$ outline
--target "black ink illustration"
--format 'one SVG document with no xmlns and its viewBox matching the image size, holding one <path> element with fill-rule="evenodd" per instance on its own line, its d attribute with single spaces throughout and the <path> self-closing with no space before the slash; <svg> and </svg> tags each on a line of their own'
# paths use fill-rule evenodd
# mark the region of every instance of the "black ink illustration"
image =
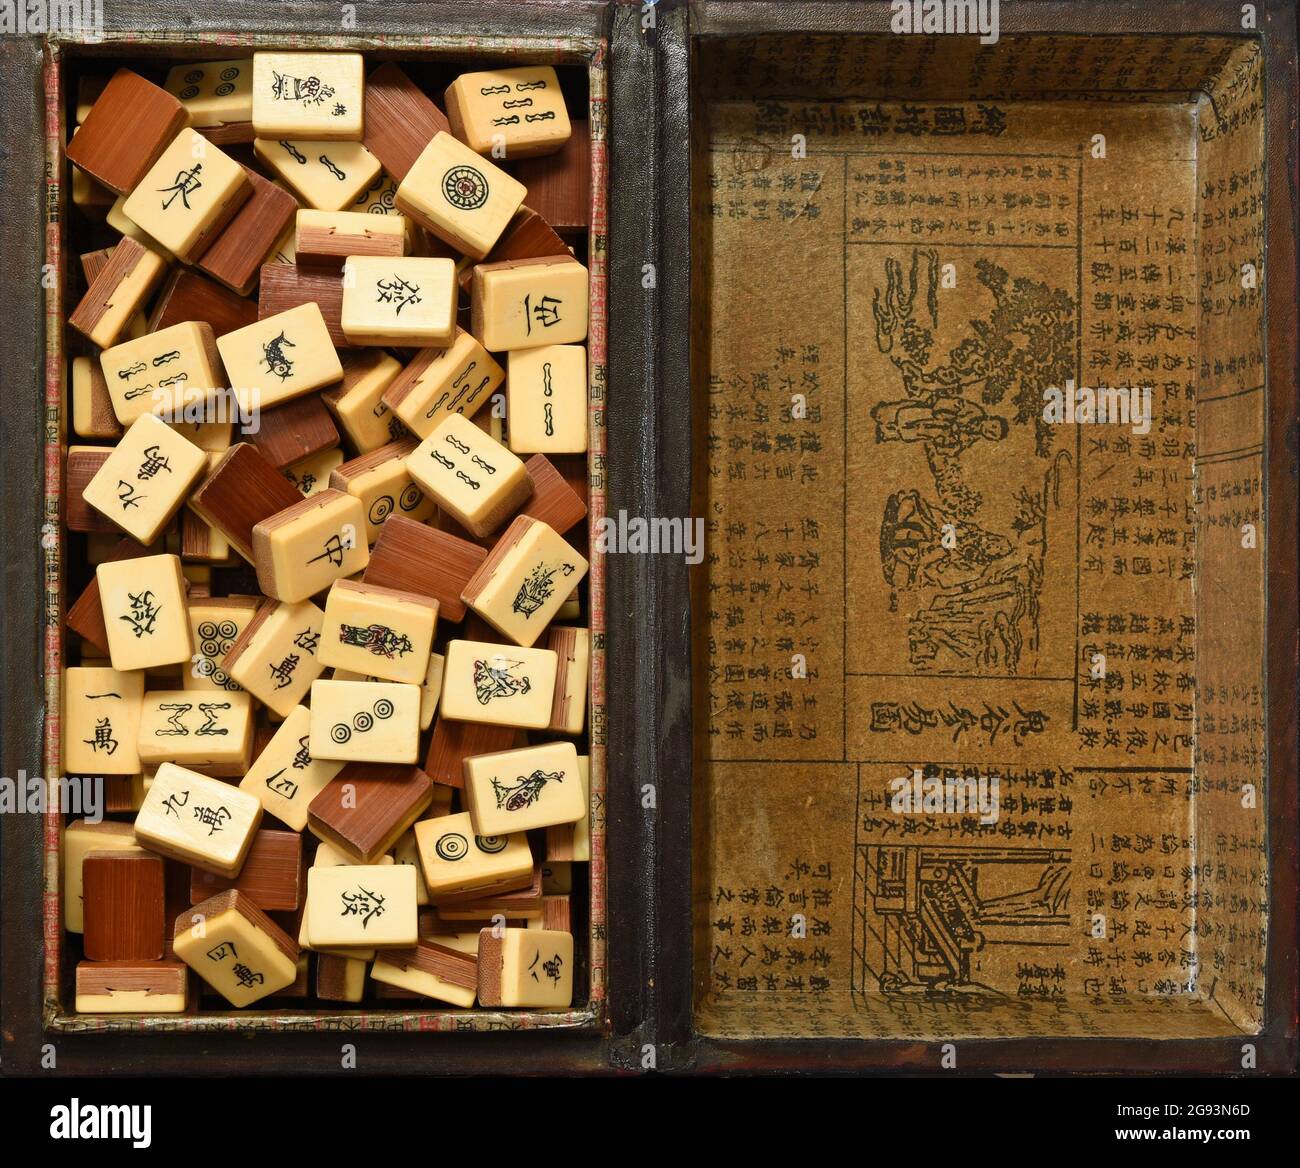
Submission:
<svg viewBox="0 0 1300 1168">
<path fill-rule="evenodd" d="M 979 259 L 975 266 L 977 282 L 993 296 L 994 306 L 987 318 L 971 320 L 963 338 L 940 360 L 932 357 L 939 320 L 939 256 L 935 250 L 916 248 L 907 271 L 896 257 L 885 260 L 885 287 L 875 287 L 872 304 L 876 344 L 901 377 L 902 391 L 871 406 L 875 443 L 923 455 L 928 483 L 894 491 L 885 500 L 879 535 L 880 563 L 892 613 L 910 599 L 906 613 L 909 664 L 921 673 L 976 675 L 1031 675 L 1038 666 L 1039 616 L 1050 515 L 1061 505 L 1061 479 L 1073 462 L 1067 453 L 1053 454 L 1054 431 L 1042 416 L 1042 387 L 1062 383 L 1072 375 L 1075 336 L 1074 301 L 1064 292 Z M 1048 464 L 1033 488 L 1021 487 L 992 507 L 972 483 L 966 459 L 997 457 L 996 448 L 1031 427 L 1034 453 Z"/>
<path fill-rule="evenodd" d="M 263 362 L 271 374 L 278 377 L 283 381 L 288 379 L 292 372 L 294 362 L 284 351 L 285 347 L 294 348 L 295 344 L 287 339 L 286 334 L 282 331 L 279 335 L 263 345 Z"/>
<path fill-rule="evenodd" d="M 296 102 L 304 106 L 318 106 L 335 96 L 335 90 L 315 75 L 301 78 L 273 71 L 272 94 L 274 100 Z"/>
<path fill-rule="evenodd" d="M 444 196 L 451 205 L 461 210 L 477 210 L 486 204 L 489 194 L 488 184 L 482 173 L 475 168 L 467 165 L 459 165 L 449 169 L 443 177 L 442 188 Z"/>
<path fill-rule="evenodd" d="M 231 709 L 232 703 L 199 702 L 199 710 L 206 720 L 196 731 L 196 736 L 225 736 L 229 734 L 229 728 L 218 725 L 219 712 Z"/>
<path fill-rule="evenodd" d="M 524 296 L 524 316 L 527 335 L 531 335 L 534 319 L 541 328 L 549 328 L 561 321 L 559 311 L 563 300 L 548 294 L 542 296 L 533 304 L 530 293 Z"/>
<path fill-rule="evenodd" d="M 395 304 L 395 315 L 399 316 L 403 307 L 421 303 L 420 287 L 394 274 L 390 278 L 377 281 L 378 304 Z"/>
<path fill-rule="evenodd" d="M 210 837 L 222 829 L 231 817 L 231 812 L 223 805 L 215 807 L 195 807 L 192 812 L 200 825 L 208 828 L 208 836 Z"/>
<path fill-rule="evenodd" d="M 118 497 L 124 512 L 132 507 L 137 506 L 148 497 L 137 493 L 135 487 L 125 480 L 118 480 L 119 492 Z"/>
<path fill-rule="evenodd" d="M 508 660 L 502 657 L 495 657 L 490 660 L 474 660 L 473 665 L 473 680 L 476 697 L 480 704 L 485 705 L 497 698 L 507 698 L 528 693 L 531 688 L 530 679 L 515 672 L 523 667 L 523 662 Z"/>
<path fill-rule="evenodd" d="M 373 704 L 372 712 L 363 710 L 358 712 L 353 716 L 351 726 L 342 722 L 334 724 L 331 728 L 331 738 L 337 744 L 342 745 L 350 740 L 354 732 L 365 733 L 372 729 L 376 719 L 387 720 L 396 710 L 391 700 L 380 698 Z"/>
<path fill-rule="evenodd" d="M 161 611 L 161 606 L 157 604 L 151 589 L 138 594 L 128 594 L 129 613 L 120 615 L 119 619 L 128 623 L 137 639 L 145 635 L 151 635 L 154 631 L 157 618 Z"/>
<path fill-rule="evenodd" d="M 551 980 L 553 984 L 558 984 L 562 975 L 563 960 L 559 954 L 554 954 L 548 959 L 543 962 L 540 951 L 534 954 L 534 958 L 527 968 L 534 981 L 541 982 L 541 975 Z"/>
<path fill-rule="evenodd" d="M 570 575 L 574 569 L 573 565 L 566 563 L 547 568 L 544 562 L 536 565 L 523 580 L 512 603 L 512 610 L 528 619 L 542 608 L 554 593 L 555 587 L 554 581 L 557 574 Z"/>
<path fill-rule="evenodd" d="M 386 898 L 370 891 L 359 885 L 353 893 L 345 892 L 341 894 L 343 906 L 342 916 L 354 915 L 361 918 L 363 931 L 370 921 L 384 913 Z"/>
<path fill-rule="evenodd" d="M 202 163 L 197 163 L 191 168 L 182 170 L 178 172 L 172 185 L 158 189 L 158 193 L 169 194 L 169 198 L 162 202 L 162 209 L 166 210 L 170 208 L 177 198 L 181 199 L 184 210 L 190 210 L 191 206 L 188 201 L 188 197 L 202 187 L 202 182 L 198 177 L 202 170 Z"/>
<path fill-rule="evenodd" d="M 87 745 L 91 747 L 93 753 L 97 753 L 102 749 L 110 756 L 114 754 L 119 744 L 113 736 L 113 730 L 110 718 L 103 718 L 96 721 L 92 739 L 81 740 Z"/>
<path fill-rule="evenodd" d="M 462 833 L 449 832 L 438 839 L 435 845 L 435 851 L 439 858 L 449 862 L 455 862 L 464 858 L 468 853 L 468 841 Z"/>
<path fill-rule="evenodd" d="M 308 563 L 314 563 L 324 559 L 334 566 L 341 566 L 347 546 L 341 536 L 337 533 L 330 536 L 323 545 L 322 553 L 309 559 Z"/>
<path fill-rule="evenodd" d="M 284 775 L 287 768 L 283 768 L 266 778 L 265 783 L 268 789 L 289 800 L 293 800 L 296 796 L 298 789 L 298 784 Z"/>
<path fill-rule="evenodd" d="M 300 661 L 299 654 L 287 654 L 281 661 L 268 663 L 269 672 L 277 690 L 285 688 L 292 682 L 293 676 Z"/>
<path fill-rule="evenodd" d="M 163 472 L 172 473 L 168 458 L 161 453 L 159 445 L 155 444 L 145 449 L 145 457 L 137 471 L 137 479 L 143 481 L 148 480 Z"/>
<path fill-rule="evenodd" d="M 201 621 L 196 630 L 199 646 L 199 659 L 196 665 L 197 672 L 221 689 L 236 691 L 242 688 L 220 667 L 220 662 L 232 647 L 239 634 L 239 628 L 235 621 L 227 619 L 222 621 Z"/>
<path fill-rule="evenodd" d="M 493 777 L 491 781 L 499 810 L 514 811 L 523 809 L 536 803 L 547 783 L 552 781 L 561 782 L 563 778 L 563 772 L 546 772 L 538 768 L 527 776 L 519 776 L 513 785 L 506 786 Z"/>
<path fill-rule="evenodd" d="M 407 635 L 398 633 L 389 626 L 374 623 L 369 626 L 356 626 L 340 622 L 339 633 L 341 645 L 365 649 L 373 655 L 391 659 L 404 656 L 414 651 L 412 643 Z"/>
<path fill-rule="evenodd" d="M 497 854 L 501 852 L 508 846 L 509 840 L 508 836 L 475 836 L 475 842 L 478 850 L 486 854 Z"/>
<path fill-rule="evenodd" d="M 180 818 L 179 809 L 187 805 L 190 793 L 188 789 L 183 791 L 174 793 L 163 800 L 164 813 Z"/>
<path fill-rule="evenodd" d="M 1028 945 L 1032 952 L 1069 943 L 1070 850 L 977 846 L 871 844 L 858 846 L 859 937 L 855 939 L 854 990 L 899 995 L 1001 994 L 1007 992 L 980 981 L 977 955 L 1000 946 Z"/>
</svg>

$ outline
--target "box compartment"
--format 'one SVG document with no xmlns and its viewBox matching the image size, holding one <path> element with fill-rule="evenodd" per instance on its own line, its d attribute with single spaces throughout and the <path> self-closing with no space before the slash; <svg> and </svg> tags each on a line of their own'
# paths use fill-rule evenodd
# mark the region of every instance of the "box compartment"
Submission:
<svg viewBox="0 0 1300 1168">
<path fill-rule="evenodd" d="M 1294 822 L 1293 691 L 1272 692 L 1294 639 L 1294 611 L 1268 608 L 1268 571 L 1294 571 L 1293 508 L 1283 503 L 1265 531 L 1265 499 L 1294 489 L 1294 475 L 1270 481 L 1269 411 L 1293 428 L 1294 360 L 1266 320 L 1295 321 L 1287 212 L 1264 195 L 1286 181 L 1267 136 L 1293 106 L 1295 80 L 1256 36 L 1180 34 L 1176 12 L 1131 36 L 1046 30 L 1060 6 L 1029 5 L 998 41 L 835 32 L 802 9 L 780 36 L 709 4 L 692 47 L 692 385 L 695 514 L 707 517 L 708 555 L 694 574 L 694 1016 L 705 1066 L 901 1065 L 915 1044 L 960 1039 L 1240 1039 L 1291 1024 L 1277 1009 L 1295 978 L 1281 974 L 1293 923 L 1269 913 L 1271 896 L 1292 904 Z M 1045 389 L 1150 387 L 1151 425 L 1045 422 Z M 1088 1058 L 1034 1049 L 1013 1065 L 1086 1065 Z M 850 1052 L 838 1039 L 884 1040 Z M 820 1041 L 760 1047 L 749 1039 Z"/>
<path fill-rule="evenodd" d="M 606 374 L 606 41 L 597 36 L 457 35 L 321 36 L 240 32 L 204 35 L 156 30 L 147 35 L 106 33 L 95 41 L 63 41 L 47 46 L 44 69 L 46 155 L 49 174 L 45 260 L 61 281 L 47 290 L 45 514 L 55 520 L 45 528 L 45 670 L 44 774 L 62 774 L 59 711 L 67 645 L 64 622 L 67 607 L 90 579 L 83 535 L 60 530 L 64 450 L 70 430 L 65 394 L 72 357 L 91 349 L 62 324 L 86 286 L 76 259 L 83 252 L 111 244 L 117 234 L 71 210 L 70 164 L 63 158 L 63 144 L 72 133 L 78 81 L 83 72 L 110 75 L 117 67 L 131 67 L 160 82 L 167 67 L 179 61 L 233 58 L 262 49 L 328 49 L 366 52 L 368 66 L 395 59 L 427 93 L 437 95 L 461 72 L 507 62 L 555 64 L 579 133 L 589 134 L 590 189 L 581 222 L 564 225 L 560 233 L 590 270 L 588 524 L 605 511 L 605 483 L 599 472 L 605 446 L 603 391 Z M 537 1030 L 600 1035 L 610 1018 L 606 970 L 605 777 L 605 559 L 593 546 L 583 613 L 593 631 L 587 748 L 593 801 L 592 852 L 588 876 L 575 883 L 572 904 L 577 975 L 572 1009 L 561 1011 L 456 1010 L 431 1001 L 391 1002 L 375 1001 L 372 987 L 359 1008 L 295 1007 L 291 1000 L 269 1000 L 238 1012 L 205 995 L 202 1010 L 179 1015 L 83 1015 L 72 1010 L 73 973 L 78 959 L 78 938 L 62 929 L 60 848 L 63 817 L 55 806 L 46 815 L 44 835 L 43 980 L 44 1023 L 50 1031 L 69 1033 L 353 1029 L 475 1032 Z M 545 169 L 546 160 L 528 161 L 533 175 Z"/>
</svg>

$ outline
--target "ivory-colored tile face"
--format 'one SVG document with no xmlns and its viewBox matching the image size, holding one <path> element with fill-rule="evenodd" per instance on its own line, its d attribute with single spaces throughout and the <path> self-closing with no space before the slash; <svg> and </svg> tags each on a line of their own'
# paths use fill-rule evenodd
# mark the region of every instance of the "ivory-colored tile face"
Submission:
<svg viewBox="0 0 1300 1168">
<path fill-rule="evenodd" d="M 445 511 L 476 536 L 487 536 L 497 529 L 532 494 L 532 483 L 522 462 L 461 414 L 449 414 L 407 459 L 407 469 L 412 478 Z"/>
<path fill-rule="evenodd" d="M 363 129 L 363 59 L 360 53 L 259 52 L 254 54 L 252 121 L 257 138 L 282 138 L 303 137 L 327 140 L 361 140 Z"/>
<path fill-rule="evenodd" d="M 180 258 L 188 260 L 196 257 L 238 206 L 251 194 L 252 185 L 240 165 L 192 128 L 182 130 L 122 205 L 123 213 L 151 237 Z"/>
<path fill-rule="evenodd" d="M 470 418 L 491 398 L 504 379 L 504 370 L 470 333 L 458 329 L 454 341 L 445 349 L 429 349 L 416 356 L 386 393 L 386 400 L 407 428 L 423 439 L 427 437 L 448 414 L 457 413 Z"/>
<path fill-rule="evenodd" d="M 588 570 L 588 562 L 548 525 L 537 521 L 526 524 L 513 525 L 503 541 L 517 534 L 510 546 L 496 549 L 501 553 L 493 564 L 490 560 L 467 588 L 463 599 L 494 628 L 522 645 L 532 645 Z"/>
<path fill-rule="evenodd" d="M 472 330 L 486 348 L 494 352 L 574 343 L 586 340 L 588 325 L 588 270 L 575 260 L 547 259 L 484 264 L 475 268 L 472 286 Z"/>
<path fill-rule="evenodd" d="M 500 159 L 519 158 L 547 154 L 558 150 L 571 135 L 571 125 L 554 67 L 547 66 L 527 66 L 462 74 L 445 92 L 447 113 L 455 135 L 477 153 Z"/>
<path fill-rule="evenodd" d="M 304 497 L 310 497 L 328 486 L 331 473 L 344 461 L 344 455 L 341 449 L 335 448 L 320 452 L 293 464 L 285 469 L 284 474 Z"/>
<path fill-rule="evenodd" d="M 349 342 L 355 345 L 392 345 L 424 347 L 448 345 L 454 337 L 458 291 L 454 261 L 445 258 L 350 255 L 343 265 L 343 299 L 341 323 Z"/>
<path fill-rule="evenodd" d="M 92 851 L 129 850 L 138 847 L 131 824 L 106 820 L 91 824 L 82 818 L 69 822 L 63 833 L 61 852 L 63 867 L 63 908 L 64 926 L 69 932 L 82 933 L 84 928 L 83 871 L 82 866 L 85 856 Z"/>
<path fill-rule="evenodd" d="M 506 928 L 498 949 L 494 947 L 481 947 L 481 960 L 499 959 L 500 1005 L 508 1007 L 566 1008 L 571 1004 L 573 989 L 573 939 L 571 933 L 537 929 Z"/>
<path fill-rule="evenodd" d="M 306 925 L 312 945 L 332 948 L 400 946 L 414 945 L 418 939 L 415 869 L 408 865 L 346 865 L 309 868 Z"/>
<path fill-rule="evenodd" d="M 369 469 L 359 473 L 350 472 L 348 466 L 331 480 L 331 485 L 359 499 L 366 513 L 366 541 L 373 545 L 379 537 L 384 522 L 395 513 L 420 523 L 436 515 L 436 505 L 410 477 L 405 462 L 415 445 L 412 438 L 408 443 L 393 444 L 392 457 L 384 459 Z"/>
<path fill-rule="evenodd" d="M 397 215 L 405 220 L 397 211 L 395 202 L 398 182 L 383 169 L 351 205 L 349 210 L 370 215 Z M 409 221 L 404 221 L 408 232 L 411 225 Z M 408 237 L 408 252 L 411 250 Z"/>
<path fill-rule="evenodd" d="M 133 826 L 138 843 L 160 854 L 225 876 L 235 876 L 241 867 L 263 814 L 259 800 L 220 780 L 201 775 L 168 761 L 160 764 Z"/>
<path fill-rule="evenodd" d="M 257 598 L 201 599 L 189 601 L 188 615 L 194 650 L 190 666 L 184 673 L 182 685 L 186 691 L 238 692 L 243 688 L 225 671 L 222 661 L 253 618 L 259 606 Z"/>
<path fill-rule="evenodd" d="M 323 398 L 340 426 L 359 453 L 364 454 L 403 437 L 406 431 L 381 398 L 384 392 L 401 370 L 401 364 L 391 355 L 375 350 L 347 353 L 342 385 L 337 390 L 326 390 Z"/>
<path fill-rule="evenodd" d="M 137 740 L 144 686 L 143 671 L 120 672 L 109 667 L 70 667 L 64 671 L 64 701 L 62 715 L 63 745 L 63 770 L 68 774 L 134 775 L 140 772 Z"/>
<path fill-rule="evenodd" d="M 307 808 L 311 801 L 337 774 L 344 764 L 339 761 L 312 758 L 309 749 L 310 711 L 300 704 L 290 711 L 274 736 L 239 783 L 240 789 L 258 798 L 266 812 L 274 816 L 296 831 L 303 831 L 307 823 Z"/>
<path fill-rule="evenodd" d="M 97 511 L 106 516 L 143 545 L 151 544 L 183 504 L 190 490 L 207 468 L 206 454 L 154 415 L 144 413 L 133 423 L 83 491 L 84 500 Z"/>
<path fill-rule="evenodd" d="M 325 211 L 339 211 L 349 207 L 381 173 L 380 161 L 358 141 L 343 142 L 319 140 L 259 137 L 254 143 L 255 156 L 278 175 L 306 206 Z"/>
<path fill-rule="evenodd" d="M 561 823 L 572 823 L 586 813 L 575 747 L 566 741 L 468 758 L 464 761 L 465 798 L 476 832 L 481 835 L 503 835 Z"/>
<path fill-rule="evenodd" d="M 430 141 L 399 186 L 396 197 L 398 208 L 470 258 L 481 259 L 488 254 L 527 195 L 526 187 L 444 131 L 439 133 Z"/>
<path fill-rule="evenodd" d="M 295 254 L 304 262 L 340 267 L 349 256 L 402 257 L 405 253 L 407 221 L 401 214 L 373 214 L 356 210 L 329 212 L 311 209 L 300 209 L 296 216 Z"/>
<path fill-rule="evenodd" d="M 444 897 L 481 891 L 486 894 L 527 885 L 533 874 L 533 859 L 527 836 L 523 833 L 499 836 L 481 836 L 475 832 L 468 812 L 418 822 L 413 829 L 424 878 L 432 900 L 436 901 Z"/>
<path fill-rule="evenodd" d="M 178 690 L 151 690 L 143 697 L 138 735 L 138 747 L 142 764 L 155 765 L 170 761 L 185 765 L 218 768 L 225 774 L 242 775 L 251 758 L 254 725 L 252 700 L 247 692 L 213 692 Z"/>
<path fill-rule="evenodd" d="M 235 1007 L 247 1006 L 294 983 L 298 975 L 298 946 L 246 899 L 223 894 L 193 907 L 184 919 L 201 918 L 176 932 L 173 944 L 176 955 Z M 204 907 L 227 903 L 232 898 L 236 906 L 208 914 Z"/>
<path fill-rule="evenodd" d="M 232 389 L 242 409 L 267 408 L 342 379 L 342 368 L 319 306 L 309 302 L 224 335 L 216 341 Z"/>
<path fill-rule="evenodd" d="M 188 401 L 208 396 L 225 384 L 210 326 L 201 322 L 185 322 L 106 349 L 100 355 L 101 366 L 118 421 L 126 427 L 145 413 L 173 414 Z"/>
<path fill-rule="evenodd" d="M 444 657 L 437 653 L 431 653 L 425 675 L 421 683 L 420 730 L 425 732 L 431 725 L 439 704 L 445 661 Z M 330 679 L 341 681 L 377 681 L 382 679 L 374 675 L 351 670 L 335 669 Z"/>
<path fill-rule="evenodd" d="M 254 560 L 261 589 L 269 596 L 291 603 L 303 600 L 325 590 L 336 580 L 351 576 L 365 568 L 369 560 L 369 550 L 365 538 L 365 518 L 360 502 L 355 497 L 327 489 L 289 509 L 294 515 L 283 513 L 255 526 L 253 533 Z"/>
<path fill-rule="evenodd" d="M 507 424 L 509 448 L 516 453 L 584 453 L 587 449 L 587 367 L 585 347 L 580 345 L 555 345 L 510 352 L 508 359 L 507 402 Z"/>
<path fill-rule="evenodd" d="M 292 604 L 277 604 L 258 624 L 235 660 L 226 662 L 226 670 L 233 679 L 276 713 L 287 718 L 299 704 L 324 667 L 316 656 L 324 617 L 323 610 L 307 600 Z"/>
<path fill-rule="evenodd" d="M 463 1008 L 473 1007 L 477 992 L 477 961 L 473 955 L 461 952 L 441 942 L 452 938 L 421 939 L 413 948 L 384 950 L 377 955 L 370 972 L 371 979 L 379 983 L 398 987 L 429 998 Z"/>
<path fill-rule="evenodd" d="M 408 593 L 341 581 L 333 584 L 327 600 L 319 656 L 324 665 L 360 672 L 385 680 L 419 685 L 424 681 L 437 619 L 438 601 Z"/>
<path fill-rule="evenodd" d="M 171 68 L 163 87 L 181 102 L 190 116 L 192 125 L 205 127 L 226 125 L 252 121 L 252 58 L 188 63 Z"/>
<path fill-rule="evenodd" d="M 312 685 L 310 751 L 313 757 L 372 762 L 414 763 L 418 756 L 420 688 L 414 685 L 382 682 L 373 683 L 319 680 Z"/>
<path fill-rule="evenodd" d="M 123 671 L 150 668 L 189 661 L 192 652 L 180 559 L 173 555 L 159 555 L 99 564 L 96 570 L 111 660 L 114 668 Z"/>
<path fill-rule="evenodd" d="M 542 729 L 550 723 L 557 666 L 556 653 L 546 649 L 527 649 L 484 642 L 453 640 L 447 646 L 441 703 L 443 716 L 453 720 Z"/>
</svg>

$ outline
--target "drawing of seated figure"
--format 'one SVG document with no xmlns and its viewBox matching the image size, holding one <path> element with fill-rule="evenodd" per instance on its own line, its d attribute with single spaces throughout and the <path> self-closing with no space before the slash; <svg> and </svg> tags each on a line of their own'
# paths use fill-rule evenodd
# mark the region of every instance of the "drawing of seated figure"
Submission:
<svg viewBox="0 0 1300 1168">
<path fill-rule="evenodd" d="M 1004 418 L 988 414 L 981 405 L 958 395 L 936 393 L 931 399 L 920 401 L 912 399 L 879 402 L 870 410 L 875 426 L 875 439 L 878 443 L 891 441 L 924 443 L 938 453 L 956 456 L 982 438 L 992 442 L 1004 439 L 1008 433 L 1008 423 Z"/>
<path fill-rule="evenodd" d="M 909 588 L 925 585 L 943 588 L 973 578 L 988 565 L 1010 554 L 1013 545 L 1004 536 L 984 530 L 970 522 L 963 522 L 952 547 L 944 547 L 944 524 L 935 514 L 931 505 L 915 490 L 904 490 L 892 494 L 887 501 L 880 531 L 880 555 L 884 578 L 891 586 Z"/>
</svg>

